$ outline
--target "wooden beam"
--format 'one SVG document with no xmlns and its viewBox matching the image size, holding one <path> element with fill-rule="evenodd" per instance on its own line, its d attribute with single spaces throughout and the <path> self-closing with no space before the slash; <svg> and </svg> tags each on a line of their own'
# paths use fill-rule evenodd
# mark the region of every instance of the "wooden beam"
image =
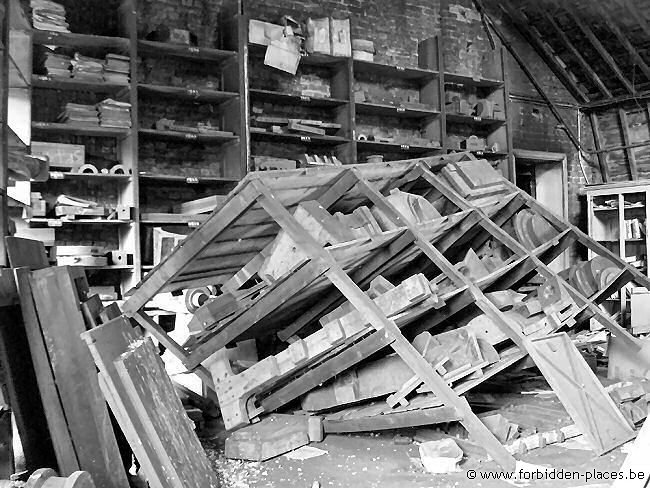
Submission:
<svg viewBox="0 0 650 488">
<path fill-rule="evenodd" d="M 621 44 L 643 73 L 646 79 L 650 81 L 650 68 L 641 56 L 638 50 L 630 41 L 619 27 L 610 19 L 615 17 L 615 12 L 606 12 L 602 5 L 598 2 L 592 2 L 589 8 L 595 8 L 596 12 L 600 14 L 601 18 L 618 39 Z"/>
<path fill-rule="evenodd" d="M 614 73 L 626 90 L 631 94 L 635 93 L 633 86 L 624 74 L 612 56 L 605 48 L 598 38 L 593 32 L 582 20 L 578 15 L 573 7 L 564 1 L 563 6 L 564 10 L 568 13 L 574 22 L 590 42 L 594 48 Z"/>
<path fill-rule="evenodd" d="M 540 9 L 539 13 L 543 16 L 545 20 L 560 40 L 564 46 L 576 60 L 586 75 L 596 86 L 602 95 L 608 98 L 612 97 L 611 93 L 600 78 L 594 71 L 591 66 L 573 44 L 564 31 L 557 23 L 553 17 L 544 9 Z"/>
<path fill-rule="evenodd" d="M 625 150 L 629 165 L 631 178 L 635 181 L 638 180 L 638 172 L 636 158 L 635 154 L 633 149 L 629 147 L 630 145 L 629 126 L 627 118 L 627 114 L 623 108 L 618 109 L 619 120 L 621 127 L 623 140 L 626 147 Z"/>
<path fill-rule="evenodd" d="M 623 95 L 604 100 L 599 100 L 579 105 L 583 111 L 592 111 L 598 109 L 603 109 L 620 105 L 629 102 L 638 102 L 650 99 L 650 89 L 645 91 L 636 93 L 633 95 Z"/>
<path fill-rule="evenodd" d="M 607 164 L 606 158 L 602 151 L 599 127 L 597 117 L 594 112 L 589 113 L 589 117 L 593 135 L 595 147 L 597 152 L 597 156 L 603 182 L 605 183 L 609 182 L 610 178 L 609 171 Z"/>
<path fill-rule="evenodd" d="M 566 69 L 558 60 L 558 56 L 554 53 L 550 46 L 535 31 L 530 28 L 531 24 L 529 20 L 521 12 L 511 8 L 503 1 L 500 5 L 502 9 L 510 18 L 511 22 L 525 39 L 530 43 L 535 50 L 547 63 L 554 73 L 558 76 L 577 99 L 583 102 L 587 102 L 590 100 Z"/>
</svg>

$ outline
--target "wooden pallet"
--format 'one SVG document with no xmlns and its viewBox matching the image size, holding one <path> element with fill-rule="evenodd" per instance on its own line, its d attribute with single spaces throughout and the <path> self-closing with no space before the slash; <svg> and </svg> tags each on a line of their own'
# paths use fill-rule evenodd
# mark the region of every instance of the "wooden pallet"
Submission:
<svg viewBox="0 0 650 488">
<path fill-rule="evenodd" d="M 465 154 L 447 156 L 378 164 L 249 174 L 210 217 L 136 287 L 124 305 L 124 311 L 157 336 L 190 369 L 201 368 L 205 359 L 237 340 L 275 332 L 287 342 L 346 301 L 366 319 L 370 327 L 359 336 L 347 337 L 312 356 L 304 345 L 310 335 L 286 351 L 296 360 L 285 374 L 273 374 L 247 390 L 228 371 L 215 382 L 217 392 L 232 394 L 228 401 L 239 402 L 237 412 L 246 414 L 233 419 L 232 426 L 263 412 L 271 412 L 382 349 L 390 346 L 443 405 L 450 409 L 503 467 L 513 467 L 513 458 L 473 414 L 466 401 L 455 392 L 402 334 L 401 329 L 412 335 L 432 329 L 456 313 L 476 306 L 525 354 L 529 354 L 548 379 L 559 373 L 548 365 L 548 355 L 486 297 L 483 292 L 508 289 L 538 274 L 545 279 L 557 279 L 547 265 L 576 241 L 611 259 L 621 270 L 616 286 L 623 286 L 629 279 L 648 287 L 649 280 L 569 224 L 560 219 L 494 172 L 488 163 Z M 279 233 L 289 237 L 301 254 L 298 265 L 276 281 L 269 281 L 261 293 L 233 316 L 204 324 L 206 332 L 184 347 L 165 335 L 143 309 L 156 293 L 219 283 L 226 290 L 239 290 L 264 264 Z M 364 291 L 378 275 L 407 277 L 419 272 L 436 275 L 438 307 L 416 305 L 408 317 L 388 317 Z M 331 244 L 307 226 L 299 210 L 314 201 L 327 211 L 348 214 L 361 206 L 373 207 L 393 227 L 372 237 Z M 575 305 L 568 319 L 583 321 L 593 317 L 604 324 L 640 362 L 650 367 L 645 348 L 592 302 L 560 278 L 561 285 Z M 424 196 L 443 214 L 440 220 L 420 224 L 386 197 L 394 188 Z M 545 238 L 531 246 L 519 241 L 511 229 L 514 216 L 524 210 L 537 216 L 546 227 Z M 487 275 L 464 259 L 468 249 L 477 250 L 487 243 L 497 244 L 504 256 Z M 604 447 L 630 437 L 629 426 L 612 414 Z M 570 322 L 565 316 L 553 330 Z M 222 388 L 224 384 L 238 385 L 238 389 Z"/>
</svg>

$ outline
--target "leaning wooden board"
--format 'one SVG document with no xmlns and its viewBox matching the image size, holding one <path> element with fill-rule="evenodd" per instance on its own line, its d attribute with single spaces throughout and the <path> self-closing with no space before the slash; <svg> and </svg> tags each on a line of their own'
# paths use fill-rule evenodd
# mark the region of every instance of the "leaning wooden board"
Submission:
<svg viewBox="0 0 650 488">
<path fill-rule="evenodd" d="M 218 483 L 214 473 L 172 384 L 152 343 L 137 333 L 126 318 L 121 316 L 82 334 L 100 371 L 100 385 L 137 458 L 141 463 L 151 488 L 217 487 Z"/>
<path fill-rule="evenodd" d="M 135 409 L 144 428 L 144 432 L 152 441 L 157 449 L 165 451 L 180 482 L 176 487 L 181 488 L 189 487 L 218 488 L 219 482 L 201 445 L 194 431 L 194 426 L 187 416 L 170 379 L 165 371 L 164 366 L 151 340 L 147 339 L 137 343 L 131 344 L 130 349 L 114 362 L 115 367 L 125 392 Z"/>
<path fill-rule="evenodd" d="M 85 328 L 77 293 L 78 282 L 87 287 L 82 274 L 65 267 L 53 267 L 31 272 L 30 280 L 34 300 L 49 359 L 80 468 L 89 472 L 98 486 L 109 488 L 124 488 L 128 483 L 104 398 L 100 391 L 94 363 L 86 346 L 80 337 Z"/>
</svg>

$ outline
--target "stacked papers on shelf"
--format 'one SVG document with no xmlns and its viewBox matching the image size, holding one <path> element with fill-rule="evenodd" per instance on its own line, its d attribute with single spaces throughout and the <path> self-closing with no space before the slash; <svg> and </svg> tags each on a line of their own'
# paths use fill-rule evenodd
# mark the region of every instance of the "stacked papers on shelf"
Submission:
<svg viewBox="0 0 650 488">
<path fill-rule="evenodd" d="M 97 110 L 99 113 L 99 125 L 103 127 L 124 128 L 131 128 L 131 104 L 127 102 L 121 102 L 108 98 L 97 104 Z"/>
<path fill-rule="evenodd" d="M 130 66 L 130 57 L 111 53 L 106 55 L 103 70 L 103 77 L 106 82 L 117 84 L 128 84 L 129 80 Z"/>
<path fill-rule="evenodd" d="M 60 115 L 59 120 L 65 123 L 69 124 L 82 126 L 95 125 L 99 125 L 99 121 L 96 107 L 93 105 L 88 105 L 72 103 L 67 103 L 65 107 L 64 112 Z"/>
<path fill-rule="evenodd" d="M 49 50 L 45 52 L 45 58 L 44 65 L 46 74 L 51 77 L 68 78 L 71 76 L 70 65 L 71 67 L 71 58 L 68 56 L 56 53 Z"/>
<path fill-rule="evenodd" d="M 72 71 L 72 77 L 80 81 L 97 82 L 103 82 L 103 62 L 102 60 L 84 56 L 76 52 L 71 62 L 73 68 Z"/>
<path fill-rule="evenodd" d="M 60 32 L 69 32 L 69 25 L 66 20 L 66 12 L 64 6 L 50 0 L 31 0 L 30 5 L 32 9 L 32 14 L 33 28 L 41 30 L 48 30 Z"/>
</svg>

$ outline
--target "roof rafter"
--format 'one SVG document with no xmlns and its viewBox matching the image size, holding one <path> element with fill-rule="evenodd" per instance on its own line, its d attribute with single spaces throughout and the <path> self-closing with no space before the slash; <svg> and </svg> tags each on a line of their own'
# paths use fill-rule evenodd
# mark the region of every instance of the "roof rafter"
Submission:
<svg viewBox="0 0 650 488">
<path fill-rule="evenodd" d="M 544 18 L 561 41 L 562 43 L 576 60 L 584 72 L 596 86 L 602 95 L 608 98 L 612 98 L 612 94 L 599 77 L 584 58 L 552 16 L 545 10 L 540 9 L 539 12 Z"/>
<path fill-rule="evenodd" d="M 593 47 L 604 60 L 625 88 L 630 94 L 634 94 L 634 88 L 630 81 L 623 73 L 609 52 L 605 48 L 593 32 L 580 18 L 573 7 L 567 3 L 564 3 L 562 7 L 570 16 L 574 22 L 593 46 Z"/>
<path fill-rule="evenodd" d="M 549 65 L 556 75 L 563 81 L 565 85 L 579 101 L 586 102 L 590 100 L 574 79 L 560 62 L 555 54 L 547 43 L 538 35 L 532 30 L 526 28 L 525 26 L 531 25 L 522 13 L 512 8 L 504 2 L 499 6 L 510 19 L 520 33 L 532 46 L 539 55 L 549 63 Z"/>
<path fill-rule="evenodd" d="M 650 68 L 630 41 L 616 24 L 609 19 L 610 14 L 597 2 L 593 2 L 592 6 L 602 17 L 609 30 L 613 32 L 625 49 L 641 70 L 646 78 L 646 79 L 650 80 Z"/>
</svg>

